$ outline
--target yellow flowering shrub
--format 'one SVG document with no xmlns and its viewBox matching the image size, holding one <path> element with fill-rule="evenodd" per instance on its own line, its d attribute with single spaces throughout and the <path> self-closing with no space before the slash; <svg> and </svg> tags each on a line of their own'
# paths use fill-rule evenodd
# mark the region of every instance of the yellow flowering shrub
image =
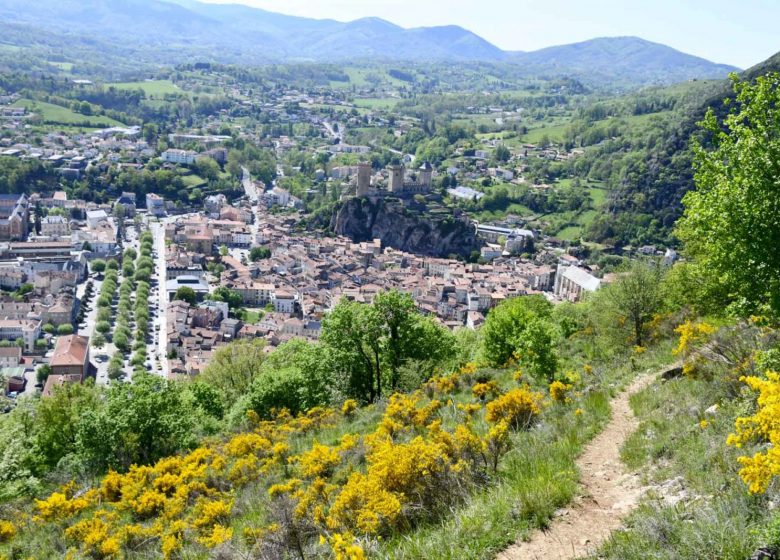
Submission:
<svg viewBox="0 0 780 560">
<path fill-rule="evenodd" d="M 336 533 L 327 538 L 321 535 L 320 544 L 329 546 L 332 554 L 335 560 L 365 560 L 366 556 L 362 547 L 356 543 L 354 537 L 347 533 Z"/>
<path fill-rule="evenodd" d="M 487 449 L 487 445 L 485 441 L 476 434 L 469 425 L 459 424 L 456 428 L 452 438 L 454 446 L 453 452 L 455 456 L 468 461 L 474 466 L 481 460 L 484 464 L 484 455 Z"/>
<path fill-rule="evenodd" d="M 121 498 L 123 477 L 111 469 L 108 474 L 104 476 L 103 480 L 101 481 L 100 492 L 102 498 L 109 502 L 118 502 Z"/>
<path fill-rule="evenodd" d="M 257 479 L 262 473 L 259 460 L 255 455 L 247 455 L 236 460 L 231 467 L 228 475 L 228 479 L 235 484 L 240 485 L 245 485 Z"/>
<path fill-rule="evenodd" d="M 208 534 L 197 539 L 199 543 L 208 548 L 214 548 L 232 539 L 233 535 L 233 529 L 222 525 L 215 525 Z"/>
<path fill-rule="evenodd" d="M 286 482 L 272 485 L 268 490 L 269 496 L 273 498 L 280 495 L 287 494 L 291 494 L 295 492 L 299 489 L 302 484 L 302 481 L 298 479 L 288 479 Z"/>
<path fill-rule="evenodd" d="M 307 488 L 296 495 L 298 503 L 293 513 L 297 519 L 308 519 L 323 527 L 326 523 L 326 518 L 325 511 L 330 506 L 332 494 L 338 489 L 338 486 L 328 483 L 321 478 L 316 478 Z"/>
<path fill-rule="evenodd" d="M 448 376 L 440 376 L 431 378 L 426 384 L 425 386 L 427 393 L 432 397 L 434 393 L 449 394 L 454 392 L 458 389 L 459 381 L 457 375 L 453 374 Z"/>
<path fill-rule="evenodd" d="M 66 519 L 80 512 L 94 504 L 98 495 L 97 491 L 91 490 L 78 497 L 69 498 L 67 494 L 71 492 L 71 488 L 64 488 L 65 492 L 54 492 L 45 500 L 36 500 L 36 506 L 39 514 L 34 519 L 43 521 L 60 520 Z"/>
<path fill-rule="evenodd" d="M 0 542 L 5 542 L 13 539 L 16 534 L 16 528 L 13 523 L 5 520 L 0 520 Z"/>
<path fill-rule="evenodd" d="M 358 404 L 356 400 L 352 399 L 347 399 L 343 404 L 341 408 L 341 413 L 346 417 L 352 417 L 358 408 Z"/>
<path fill-rule="evenodd" d="M 569 393 L 572 388 L 572 385 L 566 384 L 560 381 L 553 381 L 549 386 L 549 393 L 552 400 L 557 403 L 565 403 L 569 401 Z"/>
<path fill-rule="evenodd" d="M 166 503 L 166 496 L 159 492 L 152 490 L 146 490 L 137 498 L 129 501 L 128 504 L 137 516 L 141 518 L 147 518 L 152 516 L 163 509 Z"/>
<path fill-rule="evenodd" d="M 675 328 L 675 333 L 680 335 L 678 344 L 673 351 L 673 355 L 685 355 L 691 350 L 692 346 L 705 340 L 717 331 L 717 328 L 705 322 L 697 322 L 687 321 Z"/>
<path fill-rule="evenodd" d="M 487 413 L 486 417 L 489 422 L 494 423 L 505 421 L 514 429 L 526 428 L 531 425 L 536 417 L 541 413 L 543 398 L 540 393 L 531 391 L 527 386 L 514 389 L 492 401 L 487 404 Z"/>
<path fill-rule="evenodd" d="M 233 437 L 225 447 L 227 454 L 232 457 L 240 457 L 252 454 L 264 455 L 272 451 L 272 443 L 266 438 L 256 433 L 247 433 Z"/>
<path fill-rule="evenodd" d="M 198 528 L 208 527 L 220 522 L 228 520 L 232 508 L 232 504 L 221 500 L 210 501 L 201 499 L 198 503 L 195 511 L 196 517 L 193 522 L 193 525 Z"/>
<path fill-rule="evenodd" d="M 338 448 L 339 451 L 344 452 L 348 451 L 356 447 L 360 441 L 360 436 L 356 434 L 344 434 L 341 439 Z"/>
<path fill-rule="evenodd" d="M 104 520 L 101 515 L 99 515 L 78 522 L 65 530 L 65 537 L 76 543 L 82 552 L 91 556 L 98 558 L 104 558 L 111 557 L 120 551 L 120 540 L 115 536 L 113 536 L 114 531 L 111 525 Z"/>
<path fill-rule="evenodd" d="M 332 448 L 315 442 L 309 451 L 299 456 L 289 459 L 292 461 L 297 461 L 301 475 L 305 478 L 315 478 L 325 476 L 329 476 L 341 461 L 338 451 Z"/>
<path fill-rule="evenodd" d="M 457 409 L 461 411 L 468 417 L 472 417 L 482 409 L 482 405 L 474 403 L 475 404 L 458 404 Z"/>
<path fill-rule="evenodd" d="M 327 523 L 330 528 L 335 529 L 345 527 L 365 534 L 374 535 L 379 534 L 395 523 L 401 512 L 401 504 L 398 496 L 388 491 L 380 479 L 357 472 L 351 475 L 336 498 L 329 512 Z"/>
<path fill-rule="evenodd" d="M 759 393 L 757 400 L 758 408 L 753 416 L 736 418 L 735 433 L 729 435 L 727 443 L 738 448 L 752 442 L 766 442 L 771 445 L 764 451 L 755 453 L 752 457 L 746 456 L 738 457 L 742 467 L 739 475 L 748 486 L 751 493 L 758 494 L 766 492 L 773 478 L 780 475 L 780 420 L 780 373 L 769 371 L 764 379 L 755 376 L 741 378 L 749 387 Z"/>
<path fill-rule="evenodd" d="M 500 392 L 498 385 L 494 379 L 487 382 L 475 384 L 472 388 L 472 393 L 475 398 L 482 400 L 484 400 L 489 397 L 496 397 Z"/>
<path fill-rule="evenodd" d="M 490 427 L 486 441 L 486 451 L 491 460 L 492 469 L 496 471 L 501 457 L 507 450 L 509 446 L 509 436 L 510 426 L 508 420 L 500 420 Z"/>
<path fill-rule="evenodd" d="M 393 436 L 398 433 L 409 429 L 425 427 L 430 422 L 441 407 L 441 402 L 437 400 L 430 401 L 427 405 L 420 406 L 423 396 L 419 391 L 411 394 L 396 393 L 391 396 L 377 433 Z"/>
</svg>

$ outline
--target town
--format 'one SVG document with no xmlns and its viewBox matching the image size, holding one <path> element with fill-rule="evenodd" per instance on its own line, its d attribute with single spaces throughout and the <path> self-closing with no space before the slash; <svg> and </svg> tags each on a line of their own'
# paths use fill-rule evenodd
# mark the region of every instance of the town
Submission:
<svg viewBox="0 0 780 560">
<path fill-rule="evenodd" d="M 0 97 L 1 154 L 63 181 L 115 181 L 131 187 L 141 172 L 167 173 L 158 192 L 120 191 L 112 198 L 70 198 L 66 190 L 24 195 L 2 195 L 0 202 L 0 280 L 4 376 L 9 397 L 38 391 L 49 395 L 56 385 L 94 379 L 100 384 L 132 379 L 133 371 L 152 371 L 165 378 L 194 377 L 204 370 L 218 348 L 238 339 L 263 339 L 268 351 L 293 338 L 318 339 L 322 318 L 344 298 L 369 304 L 377 293 L 392 289 L 411 294 L 420 312 L 451 328 L 479 328 L 489 310 L 508 298 L 540 293 L 552 301 L 577 301 L 614 276 L 602 272 L 581 247 L 556 237 L 540 221 L 511 215 L 483 223 L 463 212 L 499 186 L 528 184 L 530 164 L 577 158 L 583 151 L 563 149 L 544 139 L 544 145 L 504 143 L 500 135 L 486 135 L 476 150 L 456 144 L 447 162 L 420 161 L 419 154 L 346 142 L 352 131 L 393 126 L 395 139 L 414 134 L 420 123 L 380 110 L 356 111 L 337 90 L 313 95 L 290 88 L 261 94 L 234 86 L 226 88 L 238 107 L 231 113 L 206 117 L 199 126 L 158 136 L 150 128 L 132 125 L 68 131 L 67 127 L 30 137 L 31 127 L 45 112 L 38 103 L 28 104 L 15 93 Z M 392 241 L 392 235 L 368 231 L 362 239 L 304 226 L 322 199 L 376 203 L 425 220 L 443 218 L 464 230 L 472 249 L 469 255 L 452 248 L 424 249 L 432 233 L 407 247 Z M 238 125 L 237 115 L 262 108 L 278 126 L 262 135 Z M 251 165 L 265 180 L 254 177 L 236 145 L 251 145 L 270 153 L 271 169 Z M 500 107 L 466 108 L 475 114 L 496 113 L 498 123 L 511 122 L 523 114 Z M 289 166 L 290 159 L 313 158 L 314 167 Z M 647 255 L 664 254 L 651 245 L 637 250 Z M 551 186 L 531 183 L 529 191 L 544 192 Z M 670 249 L 663 257 L 668 266 L 677 256 Z M 75 88 L 91 87 L 81 79 Z M 306 134 L 289 136 L 293 128 Z"/>
</svg>

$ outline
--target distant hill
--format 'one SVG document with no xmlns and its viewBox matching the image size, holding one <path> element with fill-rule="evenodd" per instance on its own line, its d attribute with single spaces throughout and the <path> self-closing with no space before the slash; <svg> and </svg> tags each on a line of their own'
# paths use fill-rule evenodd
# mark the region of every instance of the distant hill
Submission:
<svg viewBox="0 0 780 560">
<path fill-rule="evenodd" d="M 583 75 L 623 76 L 636 82 L 649 83 L 672 83 L 696 78 L 700 79 L 725 77 L 728 73 L 740 70 L 733 66 L 713 63 L 705 59 L 684 53 L 667 46 L 635 37 L 610 37 L 594 39 L 582 42 L 559 46 L 554 46 L 531 52 L 511 53 L 510 60 L 535 72 L 560 73 Z"/>
<path fill-rule="evenodd" d="M 661 45 L 633 37 L 606 38 L 523 53 L 506 52 L 466 29 L 456 26 L 425 27 L 406 29 L 379 18 L 365 18 L 350 22 L 289 16 L 236 4 L 211 4 L 190 0 L 0 0 L 0 27 L 21 25 L 81 41 L 105 42 L 151 59 L 146 62 L 172 64 L 200 59 L 228 63 L 258 63 L 276 61 L 396 60 L 413 62 L 460 61 L 507 62 L 521 66 L 531 74 L 577 75 L 623 81 L 631 84 L 668 83 L 694 78 L 722 77 L 736 68 L 710 62 Z"/>
</svg>

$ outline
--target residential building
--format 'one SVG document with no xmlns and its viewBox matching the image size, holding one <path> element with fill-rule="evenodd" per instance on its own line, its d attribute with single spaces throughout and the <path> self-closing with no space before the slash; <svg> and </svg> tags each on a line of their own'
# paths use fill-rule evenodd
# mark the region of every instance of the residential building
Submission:
<svg viewBox="0 0 780 560">
<path fill-rule="evenodd" d="M 73 334 L 75 335 L 60 336 L 57 341 L 54 352 L 50 362 L 51 374 L 63 376 L 66 375 L 79 376 L 81 381 L 87 376 L 89 367 L 89 338 Z"/>
<path fill-rule="evenodd" d="M 172 149 L 168 149 L 161 154 L 161 159 L 165 162 L 177 164 L 188 165 L 194 164 L 198 157 L 198 153 L 190 150 Z"/>
<path fill-rule="evenodd" d="M 41 321 L 22 319 L 0 319 L 0 339 L 14 341 L 21 339 L 24 343 L 24 349 L 28 352 L 33 352 L 35 349 L 35 342 L 41 336 Z"/>
<path fill-rule="evenodd" d="M 19 346 L 13 345 L 14 346 L 0 347 L 0 368 L 12 368 L 16 367 L 21 363 L 22 357 L 22 350 Z"/>
<path fill-rule="evenodd" d="M 146 204 L 147 210 L 151 215 L 159 217 L 164 216 L 166 212 L 165 209 L 165 202 L 163 198 L 158 195 L 154 193 L 147 193 L 146 198 Z"/>
<path fill-rule="evenodd" d="M 64 237 L 70 235 L 70 228 L 68 220 L 62 216 L 53 215 L 42 218 L 41 223 L 41 234 L 50 237 Z"/>
</svg>

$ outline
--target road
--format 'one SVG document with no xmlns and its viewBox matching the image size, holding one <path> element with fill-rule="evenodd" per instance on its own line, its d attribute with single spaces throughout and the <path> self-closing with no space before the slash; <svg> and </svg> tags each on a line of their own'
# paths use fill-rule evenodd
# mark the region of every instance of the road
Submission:
<svg viewBox="0 0 780 560">
<path fill-rule="evenodd" d="M 332 124 L 324 120 L 322 123 L 325 129 L 327 134 L 334 140 L 338 140 L 340 143 L 343 139 L 342 132 L 344 127 L 337 122 Z M 335 124 L 338 128 L 339 132 L 334 129 Z"/>
<path fill-rule="evenodd" d="M 256 204 L 259 199 L 260 193 L 258 193 L 257 189 L 252 179 L 249 171 L 246 167 L 242 166 L 242 184 L 247 197 L 252 204 Z"/>
<path fill-rule="evenodd" d="M 168 295 L 166 289 L 166 280 L 167 276 L 165 254 L 166 250 L 165 239 L 165 221 L 150 223 L 150 230 L 154 237 L 154 248 L 156 265 L 157 291 L 151 295 L 157 306 L 157 312 L 152 321 L 153 325 L 152 331 L 155 339 L 156 352 L 152 352 L 153 358 L 157 363 L 156 372 L 167 379 L 168 373 L 167 346 L 167 323 L 166 312 L 168 304 Z"/>
<path fill-rule="evenodd" d="M 78 330 L 78 334 L 82 336 L 89 337 L 91 342 L 95 334 L 95 328 L 97 321 L 97 313 L 99 308 L 96 304 L 103 282 L 103 276 L 91 275 L 90 280 L 93 284 L 93 295 L 89 304 L 90 310 L 86 315 L 84 321 Z M 108 360 L 101 361 L 96 358 L 106 353 L 106 346 L 98 350 L 92 348 L 90 352 L 93 364 L 97 367 L 96 383 L 100 385 L 104 385 L 108 383 L 107 370 L 108 364 Z M 87 282 L 77 285 L 77 296 L 84 305 L 84 294 Z"/>
</svg>

